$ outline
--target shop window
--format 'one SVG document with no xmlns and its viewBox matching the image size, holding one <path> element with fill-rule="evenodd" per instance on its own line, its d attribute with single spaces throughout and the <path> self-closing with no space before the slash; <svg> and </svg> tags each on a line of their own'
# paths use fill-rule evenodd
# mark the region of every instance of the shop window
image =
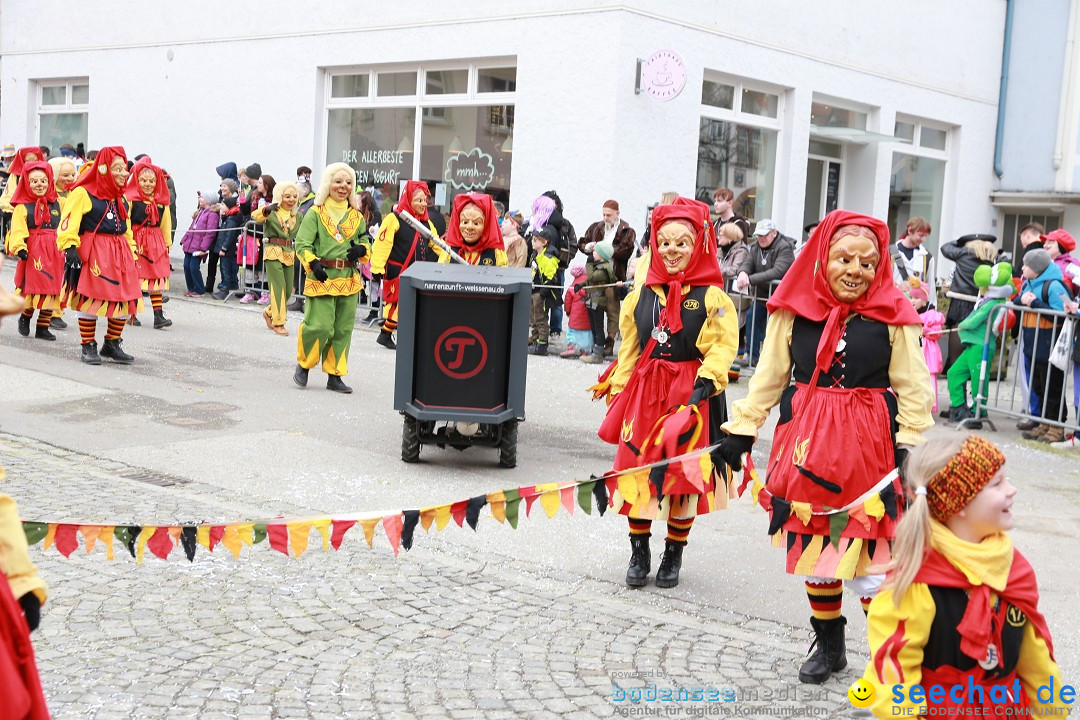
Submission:
<svg viewBox="0 0 1080 720">
<path fill-rule="evenodd" d="M 866 130 L 868 114 L 864 112 L 839 106 L 831 102 L 821 101 L 814 101 L 811 106 L 811 117 L 810 121 L 812 125 L 823 127 L 837 127 Z"/>
<path fill-rule="evenodd" d="M 392 72 L 378 73 L 377 93 L 379 97 L 408 96 L 417 94 L 417 72 L 412 72 Z"/>
<path fill-rule="evenodd" d="M 514 92 L 516 88 L 516 67 L 503 67 L 501 68 L 479 68 L 478 73 L 478 79 L 477 92 L 481 93 L 504 92 Z"/>
<path fill-rule="evenodd" d="M 709 106 L 723 109 L 734 110 L 735 86 L 724 83 L 704 80 L 702 90 L 702 103 Z"/>
<path fill-rule="evenodd" d="M 697 197 L 711 204 L 712 194 L 717 188 L 726 187 L 731 189 L 735 197 L 735 212 L 754 221 L 770 216 L 772 212 L 772 190 L 774 183 L 778 131 L 742 125 L 733 122 L 702 117 L 700 121 L 697 178 Z"/>
<path fill-rule="evenodd" d="M 331 98 L 339 98 L 367 97 L 369 94 L 370 76 L 366 72 L 365 74 L 333 76 L 331 80 Z"/>
<path fill-rule="evenodd" d="M 448 70 L 426 71 L 425 76 L 426 95 L 463 94 L 467 91 L 468 75 L 468 69 L 464 70 Z"/>
<path fill-rule="evenodd" d="M 946 160 L 903 153 L 894 152 L 892 156 L 892 178 L 889 203 L 889 225 L 894 241 L 903 233 L 910 218 L 917 216 L 927 219 L 933 230 L 926 241 L 927 249 L 935 253 L 940 244 L 940 226 L 946 164 Z"/>
<path fill-rule="evenodd" d="M 88 135 L 89 87 L 87 78 L 67 80 L 47 80 L 37 81 L 38 93 L 37 113 L 38 127 L 38 144 L 49 147 L 53 154 L 59 154 L 58 148 L 65 143 L 73 146 L 80 142 L 86 144 Z"/>
<path fill-rule="evenodd" d="M 1023 255 L 1019 241 L 1019 234 L 1022 228 L 1031 223 L 1038 223 L 1043 226 L 1045 234 L 1062 227 L 1063 218 L 1060 213 L 1052 213 L 1040 211 L 1034 211 L 1025 213 L 1009 212 L 1004 213 L 1001 228 L 1001 246 L 1004 251 L 1011 253 L 1015 263 Z"/>
</svg>

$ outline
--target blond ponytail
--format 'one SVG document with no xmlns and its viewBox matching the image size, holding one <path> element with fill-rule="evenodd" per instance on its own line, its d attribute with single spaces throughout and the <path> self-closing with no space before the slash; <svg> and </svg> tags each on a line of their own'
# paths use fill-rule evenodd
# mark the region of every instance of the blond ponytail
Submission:
<svg viewBox="0 0 1080 720">
<path fill-rule="evenodd" d="M 920 492 L 920 488 L 925 488 L 931 479 L 944 468 L 951 458 L 958 454 L 968 434 L 957 434 L 944 437 L 931 439 L 911 451 L 903 469 L 909 496 L 913 498 L 906 508 L 904 516 L 898 524 L 892 546 L 890 563 L 885 567 L 871 570 L 879 572 L 884 571 L 890 573 L 882 588 L 893 591 L 893 600 L 897 607 L 913 581 L 929 548 L 931 531 L 930 512 L 925 492 Z"/>
</svg>

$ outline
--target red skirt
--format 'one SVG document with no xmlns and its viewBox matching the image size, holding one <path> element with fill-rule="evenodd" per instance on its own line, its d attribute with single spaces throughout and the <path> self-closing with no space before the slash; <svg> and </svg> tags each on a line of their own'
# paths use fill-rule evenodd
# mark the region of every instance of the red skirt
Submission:
<svg viewBox="0 0 1080 720">
<path fill-rule="evenodd" d="M 0 717 L 16 720 L 47 720 L 49 716 L 36 665 L 27 625 L 20 606 L 13 596 L 6 577 L 0 571 Z"/>
<path fill-rule="evenodd" d="M 169 263 L 168 250 L 160 226 L 140 226 L 134 226 L 133 235 L 136 245 L 138 257 L 136 261 L 136 269 L 139 278 L 143 280 L 155 280 L 167 278 L 171 275 Z"/>
<path fill-rule="evenodd" d="M 896 467 L 889 408 L 885 389 L 816 387 L 811 394 L 807 385 L 799 384 L 792 399 L 792 420 L 777 426 L 768 467 L 765 493 L 760 494 L 759 501 L 772 515 L 779 510 L 773 504 L 773 497 L 792 504 L 792 511 L 780 527 L 776 541 L 787 540 L 789 573 L 848 579 L 864 573 L 869 565 L 889 561 L 889 544 L 898 521 L 903 490 L 897 477 L 882 492 L 894 494 L 896 518 L 880 513 L 879 492 L 869 504 L 861 503 L 848 512 L 847 522 L 834 537 L 833 515 L 805 513 L 806 506 L 813 513 L 842 508 L 864 496 Z M 798 502 L 802 517 L 795 510 Z"/>
<path fill-rule="evenodd" d="M 380 285 L 380 289 L 383 302 L 392 304 L 396 304 L 398 300 L 400 278 L 388 279 L 384 277 Z"/>
<path fill-rule="evenodd" d="M 613 467 L 615 472 L 643 465 L 643 446 L 660 418 L 686 402 L 692 393 L 701 361 L 672 362 L 655 358 L 640 359 L 625 388 L 612 403 L 598 432 L 600 438 L 617 446 Z M 611 488 L 618 489 L 624 504 L 617 510 L 622 514 L 644 519 L 659 517 L 687 518 L 716 509 L 714 491 L 716 486 L 711 459 L 706 455 L 685 461 L 689 466 L 669 467 L 665 477 L 664 487 L 667 492 L 660 501 L 654 484 L 648 481 L 648 471 L 637 473 L 634 479 L 624 476 L 608 480 Z M 699 405 L 704 429 L 686 451 L 709 447 L 709 402 Z M 687 479 L 687 475 L 694 475 L 702 481 L 705 492 L 700 492 Z M 637 489 L 637 495 L 625 485 L 632 481 Z M 619 499 L 614 493 L 608 492 L 614 500 Z"/>
<path fill-rule="evenodd" d="M 77 288 L 68 290 L 66 294 L 68 307 L 78 312 L 107 317 L 127 317 L 138 312 L 141 302 L 141 283 L 130 247 L 125 236 L 89 232 L 82 235 L 79 253 L 83 264 Z"/>
<path fill-rule="evenodd" d="M 26 243 L 28 259 L 17 264 L 15 275 L 15 285 L 24 296 L 59 296 L 64 270 L 64 261 L 57 245 L 57 230 L 38 228 L 30 230 Z"/>
</svg>

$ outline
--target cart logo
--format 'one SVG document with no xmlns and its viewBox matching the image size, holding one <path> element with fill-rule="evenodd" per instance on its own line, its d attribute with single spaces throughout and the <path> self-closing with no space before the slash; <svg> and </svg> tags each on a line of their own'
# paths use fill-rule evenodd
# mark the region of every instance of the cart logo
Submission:
<svg viewBox="0 0 1080 720">
<path fill-rule="evenodd" d="M 482 335 L 473 328 L 466 326 L 454 326 L 442 332 L 435 345 L 435 361 L 441 371 L 452 378 L 464 380 L 477 375 L 486 365 L 488 357 L 488 347 Z"/>
<path fill-rule="evenodd" d="M 694 299 L 688 299 L 683 303 L 682 307 L 688 310 L 696 310 L 700 307 L 700 303 Z"/>
</svg>

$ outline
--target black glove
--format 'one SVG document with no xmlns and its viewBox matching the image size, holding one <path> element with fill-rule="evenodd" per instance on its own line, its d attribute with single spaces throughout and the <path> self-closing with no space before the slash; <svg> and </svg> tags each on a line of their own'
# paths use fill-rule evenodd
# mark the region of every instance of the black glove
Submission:
<svg viewBox="0 0 1080 720">
<path fill-rule="evenodd" d="M 383 275 L 381 274 L 373 273 L 371 276 L 372 281 L 381 283 L 383 279 Z"/>
<path fill-rule="evenodd" d="M 65 262 L 67 266 L 74 269 L 81 268 L 82 262 L 77 248 L 73 246 L 69 246 L 65 252 Z"/>
<path fill-rule="evenodd" d="M 361 244 L 352 245 L 347 252 L 346 258 L 349 262 L 354 263 L 363 258 L 367 255 L 367 249 L 365 245 Z"/>
<path fill-rule="evenodd" d="M 715 390 L 715 386 L 713 382 L 706 378 L 698 377 L 693 387 L 693 391 L 686 405 L 696 405 L 706 400 L 711 397 Z"/>
<path fill-rule="evenodd" d="M 329 279 L 324 264 L 317 260 L 313 260 L 309 265 L 311 275 L 321 282 L 325 282 Z"/>
<path fill-rule="evenodd" d="M 265 207 L 265 211 L 270 214 L 276 211 L 279 207 L 279 203 L 275 202 L 269 204 Z"/>
<path fill-rule="evenodd" d="M 900 474 L 901 479 L 903 481 L 906 470 L 905 465 L 909 455 L 909 449 L 907 448 L 898 446 L 895 450 L 894 457 L 895 455 L 895 465 Z"/>
<path fill-rule="evenodd" d="M 17 252 L 17 257 L 22 261 L 27 261 L 28 257 L 28 253 L 26 249 L 22 249 Z"/>
<path fill-rule="evenodd" d="M 40 621 L 40 601 L 32 591 L 19 598 L 19 604 L 21 605 L 28 627 L 31 632 L 38 628 Z"/>
<path fill-rule="evenodd" d="M 755 441 L 755 437 L 733 434 L 727 434 L 720 442 L 718 446 L 714 452 L 730 467 L 736 471 L 742 469 L 742 458 L 744 454 L 750 452 Z"/>
</svg>

